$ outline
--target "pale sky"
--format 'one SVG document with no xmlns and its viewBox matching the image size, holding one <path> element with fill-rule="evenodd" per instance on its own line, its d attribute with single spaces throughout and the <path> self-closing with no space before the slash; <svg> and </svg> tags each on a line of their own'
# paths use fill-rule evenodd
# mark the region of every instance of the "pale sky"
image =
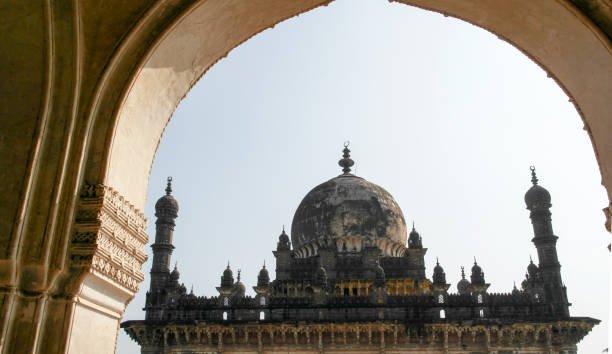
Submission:
<svg viewBox="0 0 612 354">
<path fill-rule="evenodd" d="M 531 255 L 537 260 L 530 220 L 522 197 L 531 184 L 529 166 L 535 164 L 541 184 L 552 194 L 553 229 L 559 238 L 557 248 L 573 316 L 593 317 L 603 321 L 579 345 L 579 353 L 599 353 L 607 346 L 609 306 L 609 235 L 605 230 L 602 209 L 608 202 L 590 141 L 577 112 L 560 87 L 520 51 L 486 31 L 459 20 L 396 3 L 377 0 L 341 0 L 286 21 L 246 41 L 208 71 L 179 106 L 165 132 L 152 169 L 145 213 L 149 220 L 150 244 L 155 236 L 154 203 L 164 192 L 166 176 L 174 176 L 173 192 L 180 205 L 172 264 L 177 260 L 182 279 L 188 289 L 193 285 L 196 295 L 214 296 L 228 260 L 235 272 L 240 267 L 249 294 L 264 260 L 272 271 L 276 265 L 272 253 L 284 223 L 289 231 L 295 209 L 309 190 L 342 172 L 338 164 L 343 142 L 350 139 L 356 174 L 388 190 L 400 205 L 407 223 L 414 221 L 426 248 L 426 274 L 430 279 L 437 256 L 455 293 L 461 265 L 470 268 L 475 255 L 492 292 L 511 292 L 514 280 L 520 287 Z M 143 305 L 149 285 L 151 250 L 148 246 L 149 262 L 144 264 L 145 280 L 127 310 L 124 320 L 144 319 Z M 139 353 L 139 346 L 120 330 L 117 353 Z"/>
</svg>

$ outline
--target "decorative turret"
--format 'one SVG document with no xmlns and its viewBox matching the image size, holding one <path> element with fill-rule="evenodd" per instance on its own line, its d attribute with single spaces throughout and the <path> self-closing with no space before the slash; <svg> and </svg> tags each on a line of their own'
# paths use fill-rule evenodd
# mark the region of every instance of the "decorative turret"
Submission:
<svg viewBox="0 0 612 354">
<path fill-rule="evenodd" d="M 551 206 L 551 197 L 549 192 L 538 184 L 538 179 L 536 175 L 535 166 L 530 166 L 532 187 L 525 193 L 525 201 L 527 209 L 529 210 L 534 232 L 534 236 L 532 241 L 537 249 L 539 264 L 537 268 L 537 273 L 541 281 L 544 288 L 545 301 L 550 304 L 552 314 L 558 316 L 569 317 L 569 304 L 567 298 L 565 286 L 563 284 L 560 272 L 561 265 L 558 261 L 556 246 L 558 237 L 554 235 L 552 225 L 550 208 Z"/>
<path fill-rule="evenodd" d="M 289 272 L 291 264 L 291 260 L 293 251 L 291 251 L 291 243 L 288 235 L 286 234 L 284 224 L 282 230 L 282 231 L 278 238 L 277 249 L 273 253 L 276 259 L 276 280 L 284 280 L 289 279 Z"/>
<path fill-rule="evenodd" d="M 412 230 L 411 231 L 409 235 L 409 238 L 408 242 L 410 250 L 411 249 L 418 249 L 423 248 L 422 243 L 422 239 L 418 232 L 416 230 L 413 222 Z"/>
<path fill-rule="evenodd" d="M 436 259 L 436 265 L 434 268 L 434 272 L 432 277 L 433 281 L 432 285 L 432 289 L 438 303 L 444 303 L 444 298 L 450 285 L 446 283 L 446 278 L 445 273 L 437 258 Z"/>
<path fill-rule="evenodd" d="M 180 273 L 178 270 L 177 263 L 175 263 L 175 266 L 173 270 L 170 274 L 170 281 L 173 285 L 174 284 L 178 285 L 178 281 L 180 277 Z"/>
<path fill-rule="evenodd" d="M 228 262 L 227 267 L 224 271 L 222 276 L 221 279 L 221 287 L 232 287 L 234 283 L 233 273 Z"/>
<path fill-rule="evenodd" d="M 461 295 L 469 294 L 469 288 L 471 284 L 470 283 L 465 277 L 464 267 L 462 265 L 461 267 L 461 275 L 462 279 L 458 282 L 457 287 L 458 293 Z"/>
<path fill-rule="evenodd" d="M 256 300 L 259 306 L 265 306 L 269 304 L 267 299 L 270 294 L 271 290 L 270 283 L 270 277 L 264 261 L 263 266 L 259 273 L 257 282 L 257 286 L 253 287 L 256 294 Z"/>
<path fill-rule="evenodd" d="M 484 294 L 490 285 L 485 282 L 484 272 L 483 272 L 481 267 L 477 263 L 476 259 L 474 257 L 474 264 L 471 270 L 471 277 L 470 275 L 471 283 L 469 289 L 472 295 L 480 295 Z M 483 297 L 479 296 L 479 300 Z"/>
<path fill-rule="evenodd" d="M 290 250 L 291 244 L 289 237 L 285 232 L 285 228 L 283 224 L 283 227 L 282 232 L 279 236 L 279 240 L 277 244 L 277 251 L 283 251 Z"/>
<path fill-rule="evenodd" d="M 260 287 L 265 287 L 269 286 L 270 280 L 269 274 L 264 262 L 263 266 L 259 273 L 258 277 L 257 286 Z"/>
<path fill-rule="evenodd" d="M 433 283 L 438 285 L 442 285 L 446 284 L 446 280 L 445 273 L 437 258 L 436 259 L 436 265 L 434 268 L 434 272 L 432 277 L 433 279 Z"/>
<path fill-rule="evenodd" d="M 516 286 L 516 283 L 514 283 L 512 293 L 514 295 L 520 295 L 520 291 L 519 290 Z"/>
<path fill-rule="evenodd" d="M 474 264 L 471 270 L 471 284 L 474 285 L 483 285 L 485 284 L 484 273 L 481 268 L 477 263 L 476 259 L 474 259 Z"/>
<path fill-rule="evenodd" d="M 151 273 L 151 291 L 162 289 L 168 279 L 171 256 L 174 247 L 172 244 L 172 238 L 175 225 L 175 221 L 178 211 L 178 203 L 171 194 L 172 190 L 171 184 L 172 182 L 172 177 L 168 177 L 167 182 L 166 195 L 162 196 L 157 202 L 155 206 L 157 220 L 156 221 L 156 228 L 155 243 L 151 246 L 153 250 L 153 259 Z"/>
</svg>

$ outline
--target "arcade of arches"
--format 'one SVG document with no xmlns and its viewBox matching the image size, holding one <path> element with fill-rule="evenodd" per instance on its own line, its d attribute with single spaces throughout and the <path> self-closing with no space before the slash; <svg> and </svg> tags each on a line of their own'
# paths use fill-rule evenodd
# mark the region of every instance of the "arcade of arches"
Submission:
<svg viewBox="0 0 612 354">
<path fill-rule="evenodd" d="M 0 42 L 4 52 L 0 59 L 0 134 L 2 182 L 0 186 L 0 353 L 61 352 L 114 352 L 119 320 L 143 278 L 142 265 L 146 258 L 143 250 L 148 240 L 143 213 L 149 172 L 160 138 L 175 107 L 207 69 L 248 38 L 286 19 L 328 3 L 330 0 L 157 0 L 125 1 L 119 0 L 27 1 L 9 0 L 0 5 Z M 585 129 L 590 136 L 608 197 L 612 199 L 612 121 L 610 110 L 612 99 L 612 1 L 608 0 L 463 0 L 404 0 L 398 1 L 457 17 L 497 34 L 534 60 L 565 90 L 583 119 Z M 610 231 L 610 206 L 602 206 L 606 215 L 606 226 Z"/>
</svg>

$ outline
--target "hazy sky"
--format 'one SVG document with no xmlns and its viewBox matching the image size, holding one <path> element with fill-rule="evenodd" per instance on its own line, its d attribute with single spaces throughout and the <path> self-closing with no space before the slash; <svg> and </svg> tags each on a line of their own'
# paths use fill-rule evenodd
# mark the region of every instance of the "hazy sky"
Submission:
<svg viewBox="0 0 612 354">
<path fill-rule="evenodd" d="M 540 182 L 552 195 L 553 229 L 559 238 L 557 247 L 573 316 L 588 316 L 603 320 L 579 346 L 581 353 L 600 353 L 607 345 L 609 302 L 609 254 L 606 248 L 610 238 L 603 225 L 607 199 L 591 144 L 579 115 L 562 90 L 537 65 L 513 47 L 481 29 L 452 18 L 400 4 L 377 0 L 340 0 L 284 22 L 245 42 L 212 68 L 191 91 L 174 114 L 160 145 L 151 174 L 145 215 L 149 218 L 149 235 L 153 243 L 155 230 L 154 203 L 164 192 L 166 176 L 174 176 L 174 194 L 180 205 L 172 264 L 177 260 L 182 281 L 198 295 L 213 296 L 228 260 L 235 272 L 240 267 L 249 294 L 264 260 L 274 270 L 273 254 L 283 223 L 289 230 L 296 207 L 311 188 L 341 173 L 338 164 L 343 142 L 350 139 L 356 174 L 390 191 L 402 209 L 407 223 L 414 221 L 424 241 L 428 278 L 438 256 L 455 293 L 461 265 L 469 269 L 475 255 L 493 292 L 508 292 L 523 280 L 530 254 L 536 259 L 531 223 L 522 197 L 530 185 L 529 165 L 536 165 Z M 150 261 L 144 264 L 146 278 L 123 319 L 144 319 L 144 298 L 149 286 Z M 117 353 L 139 353 L 139 347 L 120 330 Z"/>
</svg>

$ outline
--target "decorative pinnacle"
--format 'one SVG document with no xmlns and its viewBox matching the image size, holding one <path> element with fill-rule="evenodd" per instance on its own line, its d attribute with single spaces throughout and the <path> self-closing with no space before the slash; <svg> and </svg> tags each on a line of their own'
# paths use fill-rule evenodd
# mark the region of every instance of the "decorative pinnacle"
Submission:
<svg viewBox="0 0 612 354">
<path fill-rule="evenodd" d="M 266 269 L 265 259 L 264 258 L 263 265 L 263 269 Z"/>
<path fill-rule="evenodd" d="M 530 254 L 530 263 L 533 264 L 532 256 Z"/>
<path fill-rule="evenodd" d="M 230 269 L 230 263 L 228 259 L 227 265 L 227 269 Z"/>
<path fill-rule="evenodd" d="M 172 182 L 172 178 L 170 175 L 167 179 L 167 186 L 165 190 L 166 191 L 166 195 L 171 195 L 172 189 L 172 185 L 171 187 Z"/>
<path fill-rule="evenodd" d="M 532 182 L 534 186 L 538 184 L 538 179 L 536 175 L 535 168 L 535 166 L 531 165 L 533 166 L 530 166 L 531 173 L 532 179 L 531 177 L 531 182 Z"/>
<path fill-rule="evenodd" d="M 415 223 L 413 220 L 412 225 L 412 230 L 415 231 Z"/>
<path fill-rule="evenodd" d="M 439 265 L 439 261 L 437 256 L 436 259 L 436 265 Z"/>
<path fill-rule="evenodd" d="M 462 279 L 465 279 L 465 275 L 464 268 L 465 267 L 461 266 L 461 273 Z"/>
<path fill-rule="evenodd" d="M 240 282 L 241 274 L 241 269 L 238 269 L 237 281 Z"/>
<path fill-rule="evenodd" d="M 347 141 L 344 144 L 343 155 L 343 159 L 339 160 L 338 165 L 344 168 L 342 170 L 344 174 L 349 174 L 351 170 L 350 167 L 354 165 L 354 161 L 350 158 L 350 151 L 348 147 L 350 143 L 351 142 Z"/>
<path fill-rule="evenodd" d="M 477 262 L 475 256 L 474 257 L 474 265 L 477 265 Z"/>
</svg>

